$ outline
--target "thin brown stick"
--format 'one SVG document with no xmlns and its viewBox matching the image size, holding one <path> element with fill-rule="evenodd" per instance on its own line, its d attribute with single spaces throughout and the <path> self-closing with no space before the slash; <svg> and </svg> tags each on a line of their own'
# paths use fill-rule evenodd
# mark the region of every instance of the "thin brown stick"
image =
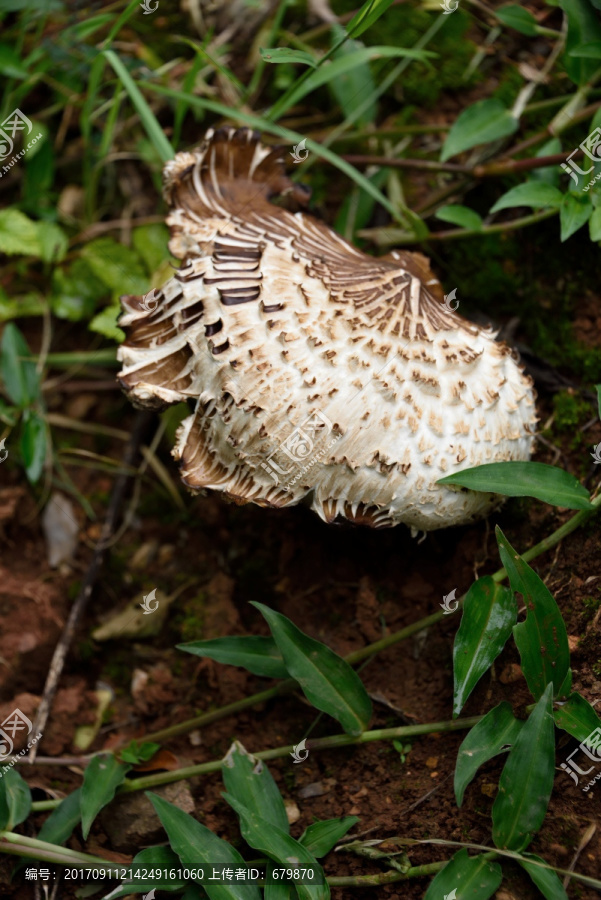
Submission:
<svg viewBox="0 0 601 900">
<path fill-rule="evenodd" d="M 43 732 L 47 722 L 52 702 L 77 625 L 88 603 L 104 560 L 105 552 L 115 530 L 123 500 L 126 486 L 130 475 L 124 471 L 115 481 L 109 504 L 99 540 L 88 568 L 79 594 L 71 610 L 66 624 L 54 652 L 50 665 L 41 701 L 35 716 L 33 733 Z M 123 454 L 122 467 L 128 471 L 134 463 L 143 436 L 153 418 L 150 412 L 137 412 L 131 431 L 131 436 Z M 34 763 L 40 741 L 32 746 L 28 756 L 28 763 Z"/>
</svg>

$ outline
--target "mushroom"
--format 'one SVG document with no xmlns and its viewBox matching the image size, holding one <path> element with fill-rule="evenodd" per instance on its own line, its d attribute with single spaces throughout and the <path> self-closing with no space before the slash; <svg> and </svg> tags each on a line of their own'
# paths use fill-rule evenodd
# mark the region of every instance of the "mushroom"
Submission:
<svg viewBox="0 0 601 900">
<path fill-rule="evenodd" d="M 361 252 L 312 215 L 269 202 L 276 194 L 302 208 L 308 193 L 285 176 L 283 149 L 264 146 L 250 129 L 209 130 L 198 150 L 179 153 L 164 168 L 164 193 L 169 206 L 170 250 L 183 263 L 167 283 L 143 297 L 123 296 L 125 341 L 119 349 L 121 384 L 134 405 L 158 409 L 187 399 L 194 410 L 180 425 L 173 454 L 179 462 L 182 479 L 190 491 L 217 490 L 238 503 L 252 502 L 267 507 L 293 506 L 307 496 L 313 509 L 328 523 L 340 518 L 378 527 L 403 523 L 422 531 L 466 523 L 489 513 L 501 500 L 496 495 L 437 485 L 437 480 L 456 470 L 494 461 L 525 460 L 530 456 L 536 419 L 534 390 L 508 346 L 495 341 L 495 333 L 465 320 L 444 299 L 442 288 L 422 254 L 396 251 L 377 260 Z"/>
</svg>

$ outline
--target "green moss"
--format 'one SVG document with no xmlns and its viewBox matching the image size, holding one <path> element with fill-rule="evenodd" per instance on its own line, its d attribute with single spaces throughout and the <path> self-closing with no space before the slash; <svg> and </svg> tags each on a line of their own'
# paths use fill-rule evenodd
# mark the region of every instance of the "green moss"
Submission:
<svg viewBox="0 0 601 900">
<path fill-rule="evenodd" d="M 189 600 L 177 615 L 173 618 L 173 626 L 179 634 L 183 642 L 203 639 L 204 619 L 205 617 L 204 612 L 207 596 L 206 592 L 201 591 Z"/>
<path fill-rule="evenodd" d="M 574 448 L 586 442 L 586 435 L 580 432 L 579 427 L 594 415 L 594 405 L 571 390 L 557 392 L 553 398 L 554 416 L 553 431 L 560 434 L 571 433 L 573 437 L 571 443 Z"/>
</svg>

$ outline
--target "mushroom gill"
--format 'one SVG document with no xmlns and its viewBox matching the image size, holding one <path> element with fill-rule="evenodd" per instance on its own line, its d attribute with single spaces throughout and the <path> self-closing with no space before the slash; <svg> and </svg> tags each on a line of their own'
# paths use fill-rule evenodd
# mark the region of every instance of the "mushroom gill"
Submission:
<svg viewBox="0 0 601 900">
<path fill-rule="evenodd" d="M 166 285 L 143 298 L 124 296 L 121 323 L 127 336 L 119 351 L 121 385 L 135 405 L 156 408 L 186 400 L 194 401 L 194 412 L 181 424 L 173 454 L 179 462 L 183 481 L 193 491 L 218 489 L 236 502 L 275 507 L 294 505 L 308 495 L 313 509 L 328 523 L 340 517 L 377 527 L 402 523 L 424 531 L 465 523 L 487 514 L 499 500 L 495 495 L 443 487 L 435 481 L 455 470 L 487 462 L 529 459 L 536 419 L 533 387 L 506 345 L 496 342 L 493 330 L 477 327 L 444 305 L 442 289 L 422 254 L 398 251 L 376 260 L 357 249 L 316 218 L 302 211 L 293 213 L 269 201 L 279 193 L 304 206 L 307 193 L 284 175 L 284 149 L 265 147 L 249 129 L 209 131 L 199 149 L 179 154 L 164 167 L 164 193 L 169 204 L 170 250 L 183 263 Z"/>
</svg>

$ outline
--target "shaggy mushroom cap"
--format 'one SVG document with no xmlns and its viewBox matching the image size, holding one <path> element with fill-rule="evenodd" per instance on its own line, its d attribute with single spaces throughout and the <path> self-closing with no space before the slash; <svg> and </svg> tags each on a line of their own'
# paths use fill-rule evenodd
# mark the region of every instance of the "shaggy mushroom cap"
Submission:
<svg viewBox="0 0 601 900">
<path fill-rule="evenodd" d="M 194 492 L 207 488 L 221 491 L 236 502 L 278 507 L 294 505 L 307 496 L 313 509 L 328 523 L 340 517 L 378 527 L 402 523 L 426 531 L 469 522 L 490 512 L 500 499 L 494 495 L 437 485 L 436 480 L 456 470 L 488 462 L 529 459 L 536 419 L 533 387 L 506 345 L 495 342 L 493 330 L 477 327 L 444 305 L 442 289 L 423 255 L 398 251 L 376 260 L 356 249 L 326 225 L 303 211 L 293 213 L 269 201 L 276 194 L 288 196 L 297 206 L 306 203 L 306 192 L 286 179 L 282 149 L 265 147 L 249 129 L 208 131 L 202 145 L 193 152 L 180 153 L 164 167 L 164 192 L 169 205 L 170 251 L 184 263 L 162 288 L 142 297 L 124 296 L 121 323 L 128 337 L 119 350 L 121 384 L 134 405 L 158 409 L 185 400 L 194 401 L 194 411 L 180 426 L 174 451 L 185 484 Z"/>
</svg>

